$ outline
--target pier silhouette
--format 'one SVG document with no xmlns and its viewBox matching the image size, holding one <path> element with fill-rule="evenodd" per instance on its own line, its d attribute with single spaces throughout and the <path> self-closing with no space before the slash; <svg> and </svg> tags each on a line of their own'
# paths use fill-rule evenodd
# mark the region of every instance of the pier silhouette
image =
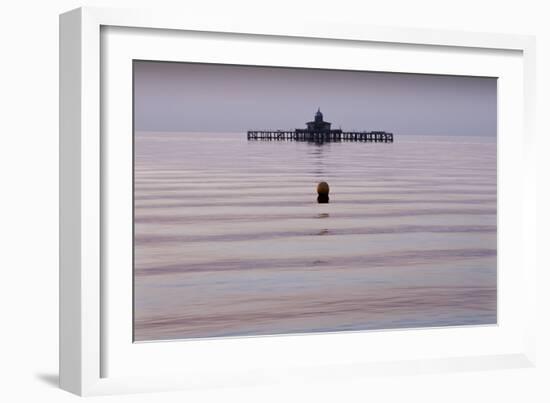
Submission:
<svg viewBox="0 0 550 403">
<path fill-rule="evenodd" d="M 344 131 L 340 129 L 331 129 L 331 123 L 324 121 L 323 116 L 319 108 L 315 115 L 314 120 L 306 123 L 307 127 L 305 129 L 285 130 L 251 130 L 247 131 L 247 140 L 260 140 L 275 141 L 280 140 L 303 141 L 319 143 L 330 142 L 343 142 L 347 141 L 360 142 L 373 142 L 392 143 L 394 139 L 393 133 L 389 133 L 384 131 Z"/>
</svg>

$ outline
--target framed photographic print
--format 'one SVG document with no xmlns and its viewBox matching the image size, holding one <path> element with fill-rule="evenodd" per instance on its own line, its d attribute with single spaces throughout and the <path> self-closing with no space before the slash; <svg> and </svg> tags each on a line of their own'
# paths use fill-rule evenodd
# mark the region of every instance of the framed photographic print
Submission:
<svg viewBox="0 0 550 403">
<path fill-rule="evenodd" d="M 526 36 L 376 28 L 307 23 L 303 25 L 199 21 L 149 12 L 96 9 L 80 9 L 61 15 L 61 155 L 60 378 L 62 387 L 78 394 L 99 394 L 261 383 L 301 377 L 319 379 L 350 375 L 387 374 L 529 366 L 533 361 L 534 248 L 533 169 L 532 151 L 533 39 Z"/>
</svg>

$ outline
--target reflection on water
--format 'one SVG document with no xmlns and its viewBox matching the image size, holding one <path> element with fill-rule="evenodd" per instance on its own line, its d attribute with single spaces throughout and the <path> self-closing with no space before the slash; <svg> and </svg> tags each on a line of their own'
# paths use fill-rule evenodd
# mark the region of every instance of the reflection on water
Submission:
<svg viewBox="0 0 550 403">
<path fill-rule="evenodd" d="M 135 337 L 136 341 L 185 338 L 479 324 L 496 323 L 496 143 L 495 139 L 401 136 L 392 144 L 354 143 L 313 144 L 292 142 L 248 142 L 243 134 L 139 133 L 135 137 Z M 330 185 L 330 204 L 317 204 L 316 185 L 325 179 Z"/>
</svg>

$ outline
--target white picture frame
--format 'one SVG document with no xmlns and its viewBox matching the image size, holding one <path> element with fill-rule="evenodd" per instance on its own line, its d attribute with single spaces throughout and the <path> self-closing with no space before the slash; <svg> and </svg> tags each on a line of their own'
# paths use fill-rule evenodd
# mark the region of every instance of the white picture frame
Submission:
<svg viewBox="0 0 550 403">
<path fill-rule="evenodd" d="M 402 374 L 534 366 L 536 264 L 535 259 L 535 138 L 533 130 L 535 77 L 534 38 L 530 36 L 374 27 L 305 21 L 301 24 L 248 20 L 214 21 L 153 11 L 81 8 L 60 16 L 60 385 L 64 389 L 80 395 L 108 394 L 316 379 L 328 379 L 376 374 Z M 131 126 L 131 87 L 127 77 L 129 60 L 146 59 L 285 66 L 364 69 L 439 74 L 485 75 L 499 77 L 499 321 L 498 326 L 335 333 L 317 335 L 281 336 L 134 344 L 128 337 L 131 280 L 125 271 L 128 261 L 123 252 L 113 254 L 111 244 L 128 245 L 128 204 L 128 131 Z M 322 46 L 341 55 L 325 62 L 311 57 L 300 59 L 299 50 Z M 271 52 L 260 51 L 269 45 Z"/>
</svg>

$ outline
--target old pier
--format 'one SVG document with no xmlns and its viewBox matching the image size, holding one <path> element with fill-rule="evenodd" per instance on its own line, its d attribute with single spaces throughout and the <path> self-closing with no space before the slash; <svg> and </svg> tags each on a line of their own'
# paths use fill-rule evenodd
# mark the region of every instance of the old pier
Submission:
<svg viewBox="0 0 550 403">
<path fill-rule="evenodd" d="M 247 140 L 288 140 L 314 142 L 320 143 L 327 142 L 340 142 L 344 141 L 367 142 L 375 142 L 392 143 L 394 138 L 392 133 L 381 131 L 343 131 L 340 129 L 331 129 L 331 123 L 323 120 L 323 116 L 319 108 L 313 121 L 306 123 L 307 128 L 303 129 L 287 130 L 249 130 L 247 133 Z"/>
</svg>

